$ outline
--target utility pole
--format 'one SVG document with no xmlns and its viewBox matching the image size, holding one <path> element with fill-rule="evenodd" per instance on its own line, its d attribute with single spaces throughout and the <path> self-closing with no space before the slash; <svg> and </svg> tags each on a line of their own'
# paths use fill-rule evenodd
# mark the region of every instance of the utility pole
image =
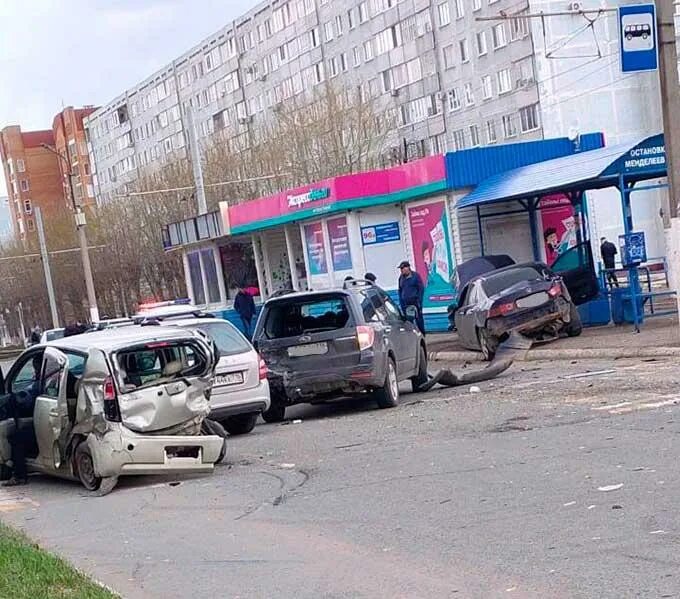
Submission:
<svg viewBox="0 0 680 599">
<path fill-rule="evenodd" d="M 41 257 L 43 265 L 51 313 L 52 318 L 53 328 L 59 328 L 59 319 L 50 267 L 49 258 L 46 245 L 43 223 L 41 208 L 36 206 L 34 210 L 38 235 Z"/>
<path fill-rule="evenodd" d="M 669 187 L 670 211 L 671 218 L 677 218 L 680 213 L 680 85 L 678 77 L 678 57 L 676 45 L 674 22 L 674 3 L 669 0 L 657 2 L 658 35 L 659 39 L 659 69 L 661 89 L 667 173 Z"/>
<path fill-rule="evenodd" d="M 188 135 L 189 147 L 196 193 L 196 197 L 198 213 L 200 215 L 207 213 L 207 204 L 204 185 L 200 151 L 196 126 L 191 106 L 187 106 L 185 112 L 187 123 L 186 123 Z"/>
<path fill-rule="evenodd" d="M 100 318 L 97 303 L 95 290 L 89 254 L 87 238 L 85 229 L 86 223 L 86 217 L 81 205 L 77 202 L 74 189 L 73 180 L 74 175 L 71 164 L 70 157 L 62 154 L 52 147 L 46 144 L 41 145 L 56 155 L 65 163 L 66 167 L 65 173 L 67 177 L 79 242 L 83 266 L 90 316 L 90 321 L 93 323 L 98 322 Z"/>
</svg>

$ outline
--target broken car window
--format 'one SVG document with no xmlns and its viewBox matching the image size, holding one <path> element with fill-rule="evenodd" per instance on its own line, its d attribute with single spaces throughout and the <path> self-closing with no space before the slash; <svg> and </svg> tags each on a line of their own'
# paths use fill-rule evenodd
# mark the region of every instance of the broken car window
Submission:
<svg viewBox="0 0 680 599">
<path fill-rule="evenodd" d="M 283 338 L 342 329 L 350 325 L 350 313 L 344 296 L 336 297 L 321 296 L 316 298 L 303 298 L 277 302 L 270 307 L 266 316 L 265 333 L 269 339 Z"/>
</svg>

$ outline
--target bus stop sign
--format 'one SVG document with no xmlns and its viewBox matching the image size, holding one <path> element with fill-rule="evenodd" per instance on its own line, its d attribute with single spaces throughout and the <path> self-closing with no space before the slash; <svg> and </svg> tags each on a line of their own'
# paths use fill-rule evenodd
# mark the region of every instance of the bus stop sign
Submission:
<svg viewBox="0 0 680 599">
<path fill-rule="evenodd" d="M 624 267 L 634 267 L 647 261 L 645 236 L 644 232 L 630 232 L 630 233 L 619 236 L 619 244 L 621 252 L 621 260 Z"/>
<path fill-rule="evenodd" d="M 658 43 L 655 4 L 650 4 L 619 6 L 618 11 L 619 34 L 620 40 L 621 70 L 625 73 L 645 71 L 653 71 L 658 69 Z"/>
</svg>

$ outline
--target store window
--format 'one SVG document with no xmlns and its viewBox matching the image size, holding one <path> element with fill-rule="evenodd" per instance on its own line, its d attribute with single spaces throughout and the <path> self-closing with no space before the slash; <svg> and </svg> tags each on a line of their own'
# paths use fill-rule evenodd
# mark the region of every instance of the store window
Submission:
<svg viewBox="0 0 680 599">
<path fill-rule="evenodd" d="M 220 294 L 217 271 L 213 252 L 212 248 L 205 248 L 201 250 L 201 261 L 207 286 L 208 301 L 212 304 L 216 303 L 220 303 Z"/>
<path fill-rule="evenodd" d="M 192 252 L 187 254 L 191 283 L 193 291 L 193 295 L 194 303 L 198 305 L 203 305 L 206 303 L 201 270 L 200 252 Z"/>
</svg>

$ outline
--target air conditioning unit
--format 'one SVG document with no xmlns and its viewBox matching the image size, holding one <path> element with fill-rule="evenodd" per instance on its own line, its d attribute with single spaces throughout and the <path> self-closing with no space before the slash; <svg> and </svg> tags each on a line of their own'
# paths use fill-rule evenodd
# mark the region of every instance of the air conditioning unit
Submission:
<svg viewBox="0 0 680 599">
<path fill-rule="evenodd" d="M 393 97 L 398 97 L 399 95 L 399 90 L 397 89 L 391 89 L 390 91 L 390 95 Z"/>
<path fill-rule="evenodd" d="M 243 125 L 248 124 L 251 122 L 252 122 L 252 116 L 245 116 L 243 117 L 239 117 L 238 120 L 239 124 Z"/>
</svg>

